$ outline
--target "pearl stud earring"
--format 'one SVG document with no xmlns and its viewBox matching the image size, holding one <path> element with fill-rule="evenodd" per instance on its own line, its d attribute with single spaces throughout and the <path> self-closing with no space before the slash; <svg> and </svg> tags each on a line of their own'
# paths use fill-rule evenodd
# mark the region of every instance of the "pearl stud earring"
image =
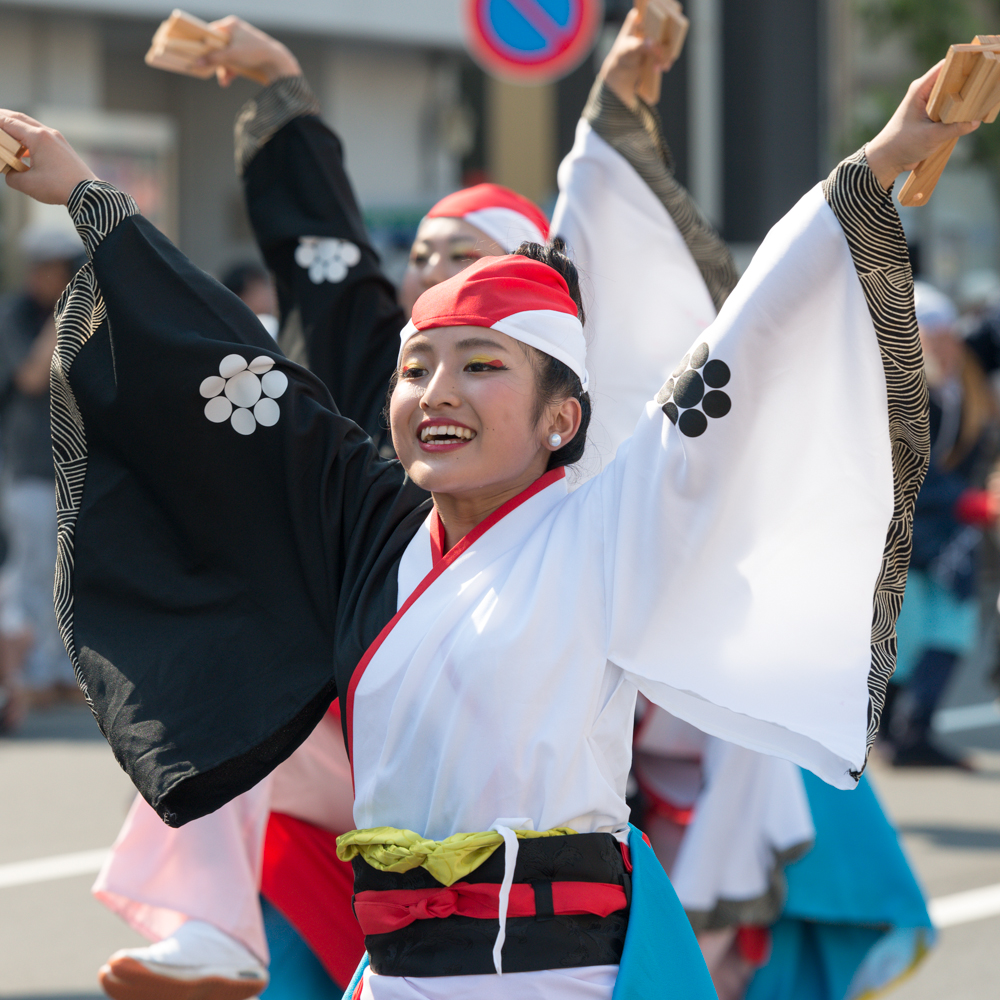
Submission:
<svg viewBox="0 0 1000 1000">
<path fill-rule="evenodd" d="M 554 449 L 558 449 L 562 444 L 562 440 L 561 436 L 557 433 L 552 433 L 549 438 L 549 442 L 550 446 Z"/>
</svg>

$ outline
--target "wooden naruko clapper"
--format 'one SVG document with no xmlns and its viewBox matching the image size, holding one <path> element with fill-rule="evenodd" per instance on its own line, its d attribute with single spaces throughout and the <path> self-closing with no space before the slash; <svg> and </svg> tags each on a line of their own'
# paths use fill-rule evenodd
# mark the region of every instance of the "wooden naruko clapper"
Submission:
<svg viewBox="0 0 1000 1000">
<path fill-rule="evenodd" d="M 167 20 L 163 21 L 154 35 L 151 46 L 145 57 L 145 62 L 151 67 L 207 80 L 216 74 L 216 68 L 196 65 L 197 61 L 212 51 L 223 49 L 229 44 L 229 35 L 225 31 L 215 28 L 198 18 L 176 8 Z M 238 69 L 241 74 L 266 85 L 269 81 L 265 75 Z"/>
<path fill-rule="evenodd" d="M 932 120 L 950 124 L 979 121 L 992 124 L 1000 114 L 1000 36 L 980 35 L 969 45 L 952 45 L 928 100 L 927 113 Z M 940 147 L 933 155 L 919 164 L 910 174 L 898 195 L 901 206 L 916 207 L 926 205 L 958 142 L 957 138 Z"/>
</svg>

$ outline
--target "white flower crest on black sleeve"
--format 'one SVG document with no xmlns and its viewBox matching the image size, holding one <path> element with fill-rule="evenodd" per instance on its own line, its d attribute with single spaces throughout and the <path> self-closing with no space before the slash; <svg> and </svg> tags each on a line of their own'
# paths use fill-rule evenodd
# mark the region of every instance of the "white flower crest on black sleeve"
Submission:
<svg viewBox="0 0 1000 1000">
<path fill-rule="evenodd" d="M 258 356 L 249 363 L 239 354 L 229 354 L 219 364 L 219 375 L 212 375 L 203 380 L 199 388 L 200 395 L 208 400 L 204 408 L 205 418 L 214 423 L 230 422 L 234 430 L 243 435 L 253 434 L 258 424 L 269 428 L 277 423 L 281 413 L 277 401 L 288 387 L 288 377 L 279 370 L 273 370 L 274 360 L 266 356 Z"/>
<path fill-rule="evenodd" d="M 315 284 L 320 284 L 325 281 L 336 283 L 343 281 L 350 268 L 358 264 L 361 258 L 360 249 L 353 243 L 343 239 L 302 236 L 295 252 L 295 260 L 302 268 L 307 270 L 310 280 Z"/>
</svg>

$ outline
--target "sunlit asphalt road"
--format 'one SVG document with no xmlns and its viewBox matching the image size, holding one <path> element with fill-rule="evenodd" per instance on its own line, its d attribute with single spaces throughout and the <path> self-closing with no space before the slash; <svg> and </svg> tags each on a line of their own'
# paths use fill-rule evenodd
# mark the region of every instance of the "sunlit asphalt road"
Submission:
<svg viewBox="0 0 1000 1000">
<path fill-rule="evenodd" d="M 131 798 L 131 786 L 114 761 L 86 709 L 64 709 L 34 716 L 19 737 L 0 741 L 0 871 L 14 863 L 106 848 L 115 836 Z M 971 751 L 980 767 L 978 774 L 893 770 L 876 760 L 870 772 L 877 789 L 898 826 L 929 896 L 938 897 L 1000 883 L 1000 725 L 950 734 L 948 742 Z M 87 1000 L 100 996 L 95 976 L 98 966 L 116 948 L 141 943 L 139 938 L 89 896 L 92 873 L 0 888 L 0 998 Z M 981 1000 L 1000 995 L 1000 915 L 943 929 L 938 947 L 921 969 L 891 995 L 900 1000 Z M 960 676 L 947 697 L 951 706 L 984 704 L 995 694 L 971 666 Z"/>
</svg>

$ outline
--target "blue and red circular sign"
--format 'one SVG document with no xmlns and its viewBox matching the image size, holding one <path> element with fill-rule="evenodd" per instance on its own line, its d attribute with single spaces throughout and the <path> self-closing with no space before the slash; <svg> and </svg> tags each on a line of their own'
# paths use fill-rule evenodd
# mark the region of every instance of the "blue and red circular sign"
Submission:
<svg viewBox="0 0 1000 1000">
<path fill-rule="evenodd" d="M 603 21 L 603 0 L 466 0 L 466 23 L 470 53 L 492 75 L 518 82 L 539 83 L 558 79 L 573 70 L 591 51 Z"/>
</svg>

